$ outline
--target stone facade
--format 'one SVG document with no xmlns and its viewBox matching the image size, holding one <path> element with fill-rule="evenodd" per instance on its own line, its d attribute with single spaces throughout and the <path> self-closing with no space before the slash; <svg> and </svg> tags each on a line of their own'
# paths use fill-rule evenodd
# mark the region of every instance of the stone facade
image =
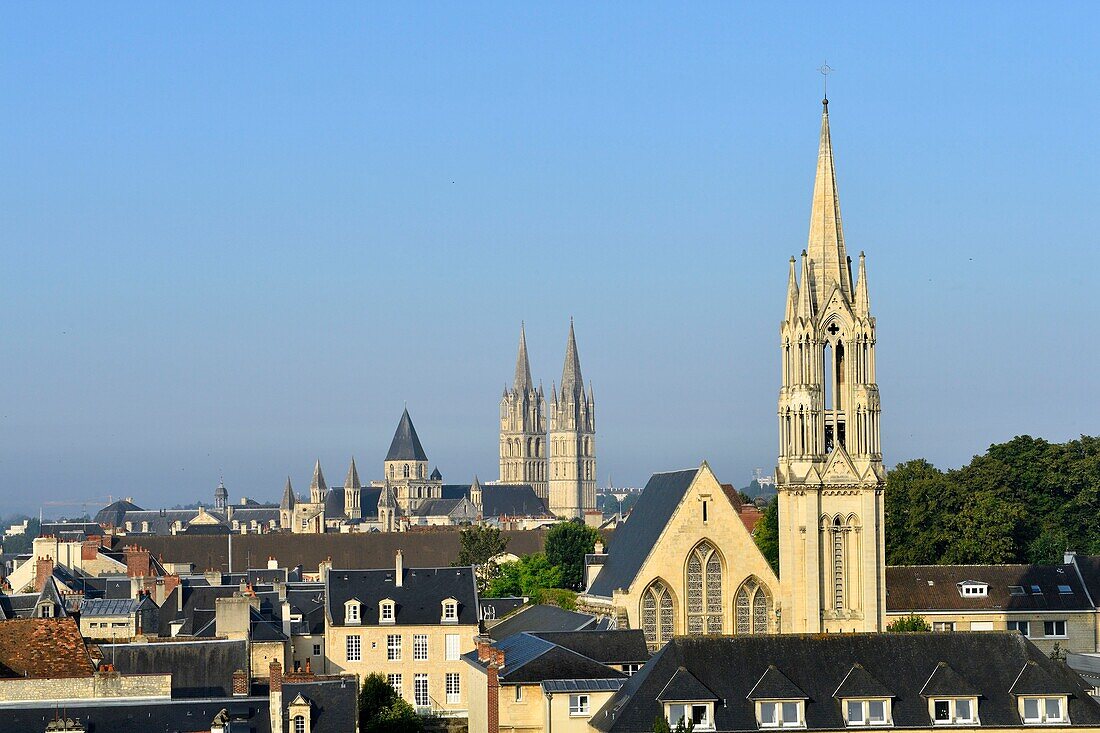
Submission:
<svg viewBox="0 0 1100 733">
<path fill-rule="evenodd" d="M 532 381 L 524 329 L 522 325 L 514 381 L 510 389 L 505 389 L 500 406 L 500 483 L 529 483 L 540 498 L 548 498 L 546 439 L 546 429 L 544 413 L 544 396 L 541 385 L 537 389 Z"/>
<path fill-rule="evenodd" d="M 552 388 L 549 421 L 549 506 L 554 515 L 568 519 L 585 517 L 586 512 L 595 508 L 596 500 L 595 418 L 594 395 L 590 384 L 586 394 L 581 371 L 574 329 L 571 321 L 560 390 Z"/>
<path fill-rule="evenodd" d="M 776 476 L 779 499 L 781 563 L 780 575 L 783 579 L 783 630 L 794 632 L 876 631 L 884 627 L 885 607 L 883 490 L 885 481 L 879 437 L 880 403 L 875 371 L 876 324 L 870 312 L 865 261 L 860 253 L 858 278 L 853 285 L 850 258 L 846 255 L 832 152 L 827 101 L 825 99 L 807 250 L 801 254 L 801 278 L 796 278 L 795 259 L 791 257 L 785 316 L 780 327 L 783 378 L 778 400 L 779 454 Z"/>
<path fill-rule="evenodd" d="M 121 675 L 115 672 L 103 671 L 89 677 L 75 678 L 28 679 L 0 679 L 0 702 L 25 701 L 76 700 L 128 698 L 167 699 L 171 697 L 171 674 Z"/>
</svg>

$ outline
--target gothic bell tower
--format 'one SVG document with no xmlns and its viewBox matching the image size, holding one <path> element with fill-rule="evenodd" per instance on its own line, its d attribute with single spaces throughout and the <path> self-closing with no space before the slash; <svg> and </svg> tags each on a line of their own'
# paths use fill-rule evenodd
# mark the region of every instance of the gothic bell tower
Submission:
<svg viewBox="0 0 1100 733">
<path fill-rule="evenodd" d="M 546 436 L 544 413 L 544 396 L 541 384 L 537 389 L 533 384 L 529 362 L 524 328 L 522 324 L 513 386 L 504 390 L 500 406 L 500 483 L 530 484 L 538 497 L 548 499 Z"/>
<path fill-rule="evenodd" d="M 571 320 L 560 390 L 555 386 L 552 390 L 549 414 L 549 508 L 557 516 L 567 518 L 584 518 L 586 511 L 595 509 L 596 498 L 595 422 L 594 394 L 590 383 L 586 395 L 581 371 L 573 324 Z"/>
<path fill-rule="evenodd" d="M 801 261 L 790 260 L 785 315 L 780 327 L 782 375 L 778 404 L 779 451 L 776 475 L 780 521 L 780 579 L 783 597 L 781 625 L 787 632 L 842 632 L 883 630 L 885 613 L 883 488 L 885 481 L 879 437 L 880 402 L 875 372 L 876 324 L 870 311 L 864 254 L 859 255 L 858 276 L 853 285 L 850 259 L 846 254 L 831 142 L 827 98 L 824 101 L 807 249 L 801 253 Z"/>
</svg>

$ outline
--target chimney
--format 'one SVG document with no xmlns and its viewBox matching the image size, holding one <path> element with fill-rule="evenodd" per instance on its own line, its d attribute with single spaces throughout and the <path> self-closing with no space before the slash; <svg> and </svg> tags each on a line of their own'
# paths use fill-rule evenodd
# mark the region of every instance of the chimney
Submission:
<svg viewBox="0 0 1100 733">
<path fill-rule="evenodd" d="M 87 540 L 81 543 L 81 562 L 94 561 L 97 559 L 100 544 L 98 540 Z"/>
<path fill-rule="evenodd" d="M 269 556 L 267 565 L 267 569 L 278 569 L 278 562 L 274 556 Z"/>
<path fill-rule="evenodd" d="M 270 662 L 269 671 L 269 688 L 271 692 L 281 692 L 283 677 L 281 664 L 277 661 L 274 660 Z"/>
<path fill-rule="evenodd" d="M 487 663 L 493 657 L 490 637 L 486 636 L 480 636 L 476 638 L 478 658 L 478 661 L 482 663 Z"/>
<path fill-rule="evenodd" d="M 403 552 L 399 548 L 396 552 L 395 565 L 395 587 L 402 587 L 403 577 Z"/>
<path fill-rule="evenodd" d="M 271 661 L 269 668 L 269 716 L 271 733 L 283 733 L 283 718 L 282 691 L 283 676 L 281 664 L 277 661 Z"/>
<path fill-rule="evenodd" d="M 494 663 L 490 663 L 487 669 L 487 698 L 486 702 L 487 712 L 487 733 L 499 733 L 499 689 L 498 668 Z"/>
<path fill-rule="evenodd" d="M 163 598 L 160 599 L 160 605 L 162 605 L 176 588 L 180 585 L 181 581 L 179 575 L 173 574 L 164 576 L 163 581 Z"/>
<path fill-rule="evenodd" d="M 232 676 L 232 695 L 235 697 L 247 696 L 249 692 L 249 677 L 243 670 L 237 669 Z"/>
<path fill-rule="evenodd" d="M 218 586 L 222 585 L 222 574 L 219 570 L 209 569 L 203 574 L 209 586 Z"/>
<path fill-rule="evenodd" d="M 332 562 L 331 557 L 329 557 L 319 563 L 319 579 L 321 583 L 327 582 L 327 577 L 328 573 L 332 568 Z"/>
<path fill-rule="evenodd" d="M 54 567 L 54 559 L 48 556 L 36 559 L 35 580 L 35 586 L 36 592 L 41 592 L 47 580 L 52 574 Z"/>
<path fill-rule="evenodd" d="M 1067 550 L 1064 554 L 1063 560 L 1063 564 L 1070 565 L 1076 565 L 1077 559 L 1077 552 L 1073 550 Z"/>
<path fill-rule="evenodd" d="M 291 636 L 291 608 L 290 603 L 286 600 L 284 596 L 281 600 L 281 619 L 282 633 L 289 639 Z"/>
<path fill-rule="evenodd" d="M 127 568 L 127 575 L 131 577 L 146 577 L 151 575 L 151 565 L 150 552 L 135 545 L 124 547 L 124 555 Z"/>
<path fill-rule="evenodd" d="M 593 554 L 602 555 L 604 554 L 604 544 L 602 540 L 596 540 L 594 547 Z"/>
</svg>

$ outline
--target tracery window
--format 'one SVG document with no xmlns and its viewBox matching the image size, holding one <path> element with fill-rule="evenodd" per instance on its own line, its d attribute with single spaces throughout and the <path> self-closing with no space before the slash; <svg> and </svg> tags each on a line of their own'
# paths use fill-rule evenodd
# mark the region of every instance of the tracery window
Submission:
<svg viewBox="0 0 1100 733">
<path fill-rule="evenodd" d="M 644 591 L 641 606 L 642 628 L 647 644 L 652 651 L 656 651 L 670 639 L 674 632 L 674 605 L 670 590 L 659 580 L 653 583 Z"/>
<path fill-rule="evenodd" d="M 721 559 L 717 552 L 708 542 L 703 541 L 690 554 L 687 565 L 687 575 L 686 598 L 688 619 L 687 628 L 688 634 L 721 634 L 723 630 L 722 571 Z"/>
<path fill-rule="evenodd" d="M 739 635 L 756 634 L 769 633 L 769 622 L 772 611 L 772 605 L 770 595 L 766 588 L 755 579 L 750 578 L 742 584 L 735 596 L 735 633 Z"/>
</svg>

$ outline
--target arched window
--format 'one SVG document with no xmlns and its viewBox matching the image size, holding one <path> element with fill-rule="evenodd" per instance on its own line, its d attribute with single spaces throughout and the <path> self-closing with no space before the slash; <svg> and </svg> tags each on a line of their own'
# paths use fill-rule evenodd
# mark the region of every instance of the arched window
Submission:
<svg viewBox="0 0 1100 733">
<path fill-rule="evenodd" d="M 403 469 L 403 477 L 405 478 L 409 478 L 410 476 L 410 468 L 408 464 L 404 464 Z"/>
<path fill-rule="evenodd" d="M 687 565 L 687 585 L 686 600 L 688 617 L 687 622 L 687 630 L 689 634 L 721 634 L 723 630 L 722 571 L 721 559 L 717 551 L 705 540 L 690 553 Z"/>
<path fill-rule="evenodd" d="M 392 480 L 393 479 L 395 474 L 394 467 L 392 464 L 389 467 L 389 476 Z"/>
<path fill-rule="evenodd" d="M 305 717 L 301 715 L 294 716 L 293 725 L 293 733 L 306 733 L 306 726 Z"/>
<path fill-rule="evenodd" d="M 670 590 L 659 580 L 653 582 L 643 593 L 641 607 L 641 616 L 643 632 L 650 650 L 655 651 L 665 644 L 672 636 L 674 632 L 674 605 Z"/>
<path fill-rule="evenodd" d="M 735 631 L 737 635 L 760 634 L 768 633 L 770 629 L 770 620 L 773 608 L 770 594 L 765 586 L 754 578 L 749 578 L 740 587 L 735 596 Z"/>
</svg>

